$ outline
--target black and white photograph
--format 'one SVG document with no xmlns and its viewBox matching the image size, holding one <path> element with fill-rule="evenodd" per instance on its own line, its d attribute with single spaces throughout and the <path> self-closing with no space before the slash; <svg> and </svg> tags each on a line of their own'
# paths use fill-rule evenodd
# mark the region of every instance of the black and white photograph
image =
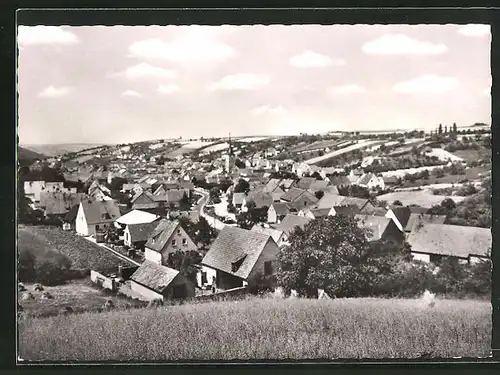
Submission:
<svg viewBox="0 0 500 375">
<path fill-rule="evenodd" d="M 490 24 L 360 24 L 103 26 L 17 25 L 17 361 L 26 362 L 144 362 L 420 359 L 489 358 L 492 350 L 492 251 L 491 36 Z"/>
</svg>

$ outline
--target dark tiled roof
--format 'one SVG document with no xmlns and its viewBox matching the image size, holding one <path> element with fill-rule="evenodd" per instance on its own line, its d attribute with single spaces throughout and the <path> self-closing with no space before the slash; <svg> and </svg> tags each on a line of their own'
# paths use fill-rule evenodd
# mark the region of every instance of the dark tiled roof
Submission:
<svg viewBox="0 0 500 375">
<path fill-rule="evenodd" d="M 266 185 L 263 190 L 263 192 L 267 193 L 271 193 L 272 192 L 280 186 L 281 180 L 277 179 L 271 179 Z"/>
<path fill-rule="evenodd" d="M 70 223 L 76 220 L 77 215 L 79 208 L 79 204 L 73 206 L 66 214 L 63 220 L 65 222 Z"/>
<path fill-rule="evenodd" d="M 324 217 L 327 216 L 331 209 L 332 208 L 313 208 L 309 210 L 314 216 L 316 218 Z"/>
<path fill-rule="evenodd" d="M 370 231 L 368 238 L 369 241 L 375 241 L 380 240 L 383 236 L 389 225 L 391 221 L 391 219 L 379 216 L 367 215 L 361 215 L 357 214 L 359 215 L 355 215 L 355 218 L 358 222 L 358 226 L 365 229 L 369 229 Z"/>
<path fill-rule="evenodd" d="M 273 228 L 265 228 L 257 224 L 253 226 L 251 230 L 257 232 L 265 234 L 270 235 L 277 244 L 283 235 L 283 232 Z"/>
<path fill-rule="evenodd" d="M 276 202 L 272 204 L 277 215 L 280 216 L 286 215 L 290 212 L 288 204 L 283 202 Z"/>
<path fill-rule="evenodd" d="M 162 293 L 172 282 L 176 278 L 179 273 L 177 270 L 150 262 L 151 261 L 144 261 L 141 265 L 132 275 L 130 279 L 159 293 Z"/>
<path fill-rule="evenodd" d="M 90 203 L 86 200 L 81 202 L 83 207 L 86 218 L 88 224 L 108 223 L 114 221 L 122 215 L 117 204 L 114 200 L 96 201 Z"/>
<path fill-rule="evenodd" d="M 316 180 L 309 186 L 308 190 L 314 192 L 318 191 L 323 190 L 323 191 L 328 188 L 328 182 L 323 180 Z M 337 189 L 334 187 L 333 187 L 333 188 Z M 337 192 L 338 194 L 338 189 Z"/>
<path fill-rule="evenodd" d="M 298 188 L 306 190 L 310 188 L 310 187 L 316 180 L 316 178 L 312 177 L 302 177 L 298 182 L 297 186 Z"/>
<path fill-rule="evenodd" d="M 366 173 L 368 174 L 363 175 L 357 183 L 361 185 L 365 185 L 375 176 L 371 173 Z"/>
<path fill-rule="evenodd" d="M 345 206 L 334 206 L 334 211 L 335 209 L 336 214 L 351 217 L 353 217 L 361 212 L 357 205 L 347 205 Z"/>
<path fill-rule="evenodd" d="M 394 214 L 403 228 L 405 228 L 409 220 L 411 215 L 411 211 L 409 207 L 403 206 L 395 206 L 391 207 L 391 209 L 394 213 Z"/>
<path fill-rule="evenodd" d="M 328 178 L 330 179 L 330 185 L 336 186 L 351 185 L 351 181 L 346 177 L 348 176 L 332 176 Z"/>
<path fill-rule="evenodd" d="M 147 241 L 151 234 L 158 224 L 156 220 L 155 222 L 138 224 L 130 224 L 127 226 L 130 233 L 131 238 L 131 242 L 136 242 Z"/>
<path fill-rule="evenodd" d="M 486 256 L 492 245 L 491 229 L 483 228 L 438 224 L 423 223 L 421 226 L 417 225 L 408 236 L 407 242 L 411 245 L 412 251 L 430 254 L 434 254 L 460 257 L 466 259 L 469 255 Z"/>
<path fill-rule="evenodd" d="M 286 201 L 288 202 L 292 202 L 299 198 L 301 195 L 305 193 L 305 190 L 298 188 L 294 188 L 296 187 L 292 188 L 281 197 L 281 199 Z"/>
<path fill-rule="evenodd" d="M 163 219 L 156 223 L 157 225 L 152 232 L 145 246 L 150 249 L 159 252 L 161 252 L 174 233 L 178 226 L 180 225 L 178 221 L 172 221 L 167 219 Z"/>
<path fill-rule="evenodd" d="M 407 222 L 404 226 L 404 230 L 407 232 L 411 232 L 416 224 L 420 223 L 433 224 L 444 224 L 446 219 L 446 215 L 435 215 L 427 214 L 411 213 L 408 218 Z"/>
<path fill-rule="evenodd" d="M 225 226 L 221 231 L 202 261 L 202 264 L 214 269 L 219 270 L 243 279 L 247 279 L 254 267 L 257 260 L 268 242 L 270 241 L 277 246 L 269 235 L 236 227 Z M 234 272 L 233 270 L 233 263 L 239 266 Z"/>
<path fill-rule="evenodd" d="M 311 221 L 312 219 L 307 217 L 290 214 L 287 214 L 280 224 L 278 225 L 277 225 L 276 229 L 282 231 L 287 235 L 294 231 L 297 226 L 301 228 L 302 229 L 304 229 L 305 225 Z"/>
<path fill-rule="evenodd" d="M 260 208 L 265 206 L 269 207 L 273 202 L 273 194 L 269 193 L 254 193 L 256 194 L 251 194 L 247 199 L 247 201 L 251 202 L 255 202 L 257 208 Z"/>
</svg>

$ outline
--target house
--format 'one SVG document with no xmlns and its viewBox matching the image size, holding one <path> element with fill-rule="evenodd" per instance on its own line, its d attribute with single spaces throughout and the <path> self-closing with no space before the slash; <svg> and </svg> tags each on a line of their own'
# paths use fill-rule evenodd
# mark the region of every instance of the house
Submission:
<svg viewBox="0 0 500 375">
<path fill-rule="evenodd" d="M 353 216 L 358 223 L 358 227 L 369 230 L 368 237 L 368 241 L 370 242 L 382 240 L 391 240 L 396 242 L 400 242 L 404 240 L 404 235 L 398 228 L 395 223 L 392 219 L 381 216 L 365 215 L 360 214 Z"/>
<path fill-rule="evenodd" d="M 216 270 L 216 288 L 225 290 L 248 285 L 252 286 L 262 281 L 262 277 L 268 277 L 274 275 L 276 258 L 279 251 L 278 246 L 270 235 L 243 229 L 237 227 L 225 226 L 221 231 L 202 261 L 202 265 Z M 272 280 L 268 280 L 269 286 L 272 286 Z"/>
<path fill-rule="evenodd" d="M 363 174 L 363 170 L 361 169 L 351 169 L 351 170 L 348 176 L 347 177 L 352 185 L 352 183 L 355 183 L 360 179 Z"/>
<path fill-rule="evenodd" d="M 314 195 L 307 191 L 299 188 L 292 188 L 281 197 L 281 201 L 288 203 L 293 206 L 299 205 L 299 209 L 318 202 L 318 199 Z"/>
<path fill-rule="evenodd" d="M 347 186 L 352 184 L 351 180 L 346 176 L 342 175 L 335 176 L 333 175 L 329 177 L 329 184 L 333 186 Z"/>
<path fill-rule="evenodd" d="M 297 186 L 297 187 L 304 190 L 308 190 L 312 184 L 316 181 L 316 178 L 314 177 L 303 177 L 298 181 Z"/>
<path fill-rule="evenodd" d="M 396 224 L 400 230 L 400 231 L 404 232 L 407 224 L 411 216 L 411 210 L 406 206 L 391 206 L 387 211 L 385 215 L 385 217 L 391 218 Z"/>
<path fill-rule="evenodd" d="M 333 216 L 337 215 L 333 207 L 331 208 L 307 208 L 299 211 L 298 216 L 304 216 L 313 219 L 315 219 L 327 216 Z"/>
<path fill-rule="evenodd" d="M 137 195 L 131 200 L 132 208 L 137 210 L 152 209 L 160 207 L 165 205 L 166 200 L 166 196 L 156 196 L 151 193 L 147 191 L 143 191 L 143 192 Z"/>
<path fill-rule="evenodd" d="M 151 213 L 135 209 L 134 209 L 119 217 L 116 222 L 121 225 L 130 225 L 139 224 L 150 223 L 158 219 L 160 216 Z"/>
<path fill-rule="evenodd" d="M 343 206 L 348 206 L 355 205 L 359 208 L 360 212 L 373 210 L 374 206 L 368 199 L 365 199 L 353 197 L 348 197 L 329 193 L 325 193 L 325 194 L 317 203 L 313 208 L 327 208 Z"/>
<path fill-rule="evenodd" d="M 182 299 L 191 298 L 195 296 L 195 285 L 178 271 L 146 260 L 130 277 L 130 286 L 133 291 L 141 295 L 147 301 L 159 300 Z"/>
<path fill-rule="evenodd" d="M 66 214 L 63 219 L 63 230 L 76 230 L 76 220 L 79 209 L 80 204 L 77 204 L 72 207 Z"/>
<path fill-rule="evenodd" d="M 415 226 L 423 224 L 444 224 L 446 219 L 446 215 L 435 215 L 420 213 L 411 213 L 404 227 L 404 231 L 407 233 L 411 233 Z"/>
<path fill-rule="evenodd" d="M 385 188 L 385 183 L 383 177 L 375 175 L 376 174 L 370 173 L 366 173 L 368 174 L 363 174 L 355 183 L 359 186 L 364 187 L 370 190 L 379 189 L 384 190 Z"/>
<path fill-rule="evenodd" d="M 360 213 L 360 211 L 359 207 L 355 204 L 348 204 L 350 205 L 334 206 L 332 208 L 330 213 L 329 211 L 329 216 L 341 215 L 349 217 L 353 217 L 358 214 Z"/>
<path fill-rule="evenodd" d="M 49 192 L 40 192 L 40 201 L 39 206 L 44 212 L 46 216 L 51 217 L 57 216 L 61 217 L 67 214 L 71 209 L 73 207 L 79 204 L 86 196 L 82 193 Z"/>
<path fill-rule="evenodd" d="M 298 176 L 299 178 L 303 176 L 305 174 L 309 174 L 313 172 L 311 166 L 307 164 L 303 163 L 294 163 L 292 167 L 292 172 Z"/>
<path fill-rule="evenodd" d="M 313 194 L 319 191 L 324 191 L 328 189 L 329 189 L 328 182 L 329 181 L 321 180 L 315 180 L 309 187 L 307 190 Z M 331 187 L 331 188 L 337 192 L 338 194 L 338 189 L 334 186 Z"/>
<path fill-rule="evenodd" d="M 98 182 L 97 181 L 93 181 L 91 185 L 89 186 L 88 191 L 88 196 L 92 198 L 91 199 L 99 201 L 112 199 L 111 198 L 111 191 L 106 187 L 102 185 Z"/>
<path fill-rule="evenodd" d="M 276 226 L 277 230 L 284 232 L 286 238 L 289 238 L 291 234 L 297 227 L 301 228 L 303 230 L 305 227 L 312 219 L 308 217 L 295 215 L 291 214 L 287 214 L 280 224 Z"/>
<path fill-rule="evenodd" d="M 94 201 L 85 200 L 80 202 L 77 214 L 75 225 L 76 232 L 84 236 L 88 236 L 93 235 L 98 232 L 107 230 L 121 214 L 118 205 L 114 200 Z"/>
<path fill-rule="evenodd" d="M 289 213 L 290 213 L 290 210 L 287 203 L 279 202 L 273 202 L 269 207 L 268 209 L 267 216 L 268 217 L 267 222 L 270 223 L 280 223 L 283 218 Z"/>
<path fill-rule="evenodd" d="M 24 181 L 24 188 L 25 196 L 30 199 L 36 204 L 40 202 L 40 194 L 45 192 L 46 193 L 57 192 L 76 193 L 76 189 L 69 189 L 65 188 L 63 182 L 56 182 L 34 181 Z"/>
<path fill-rule="evenodd" d="M 169 254 L 178 251 L 197 251 L 197 247 L 193 241 L 185 231 L 177 220 L 172 221 L 167 219 L 161 219 L 151 233 L 145 245 L 145 259 L 158 264 L 166 264 L 168 259 Z"/>
<path fill-rule="evenodd" d="M 246 194 L 244 193 L 233 193 L 232 203 L 234 206 L 235 207 L 239 209 L 243 209 L 246 205 Z"/>
<path fill-rule="evenodd" d="M 272 237 L 275 242 L 279 247 L 283 245 L 286 241 L 286 237 L 284 233 L 284 232 L 271 228 L 267 228 L 257 224 L 253 226 L 251 230 L 257 232 L 269 235 Z"/>
<path fill-rule="evenodd" d="M 154 220 L 156 221 L 145 223 L 131 224 L 127 224 L 124 231 L 124 245 L 127 246 L 136 248 L 144 251 L 146 243 L 150 236 L 158 225 L 158 221 Z"/>
<path fill-rule="evenodd" d="M 472 264 L 480 260 L 489 258 L 492 245 L 492 237 L 491 230 L 487 228 L 481 228 L 452 225 L 428 223 L 421 222 L 415 226 L 407 238 L 407 242 L 411 245 L 411 251 L 414 259 L 426 262 L 438 263 L 442 258 L 447 257 L 457 258 L 460 262 Z"/>
<path fill-rule="evenodd" d="M 282 180 L 281 181 L 281 185 L 285 192 L 296 185 L 296 183 L 294 179 L 284 179 Z"/>
<path fill-rule="evenodd" d="M 274 200 L 273 199 L 272 193 L 267 193 L 256 191 L 252 192 L 249 192 L 251 193 L 247 196 L 246 201 L 247 205 L 251 202 L 255 203 L 256 208 L 269 207 L 273 204 Z"/>
</svg>

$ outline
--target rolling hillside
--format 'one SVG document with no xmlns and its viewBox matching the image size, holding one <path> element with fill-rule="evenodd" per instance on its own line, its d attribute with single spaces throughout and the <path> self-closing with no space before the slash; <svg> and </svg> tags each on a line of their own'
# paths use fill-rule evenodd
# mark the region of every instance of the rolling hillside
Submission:
<svg viewBox="0 0 500 375">
<path fill-rule="evenodd" d="M 46 155 L 31 150 L 23 147 L 18 147 L 18 160 L 21 162 L 31 162 L 38 159 L 45 159 Z"/>
<path fill-rule="evenodd" d="M 22 147 L 31 151 L 49 156 L 49 157 L 62 155 L 66 153 L 75 152 L 102 145 L 100 144 L 81 143 L 83 144 L 51 144 L 29 145 L 23 145 Z"/>
</svg>

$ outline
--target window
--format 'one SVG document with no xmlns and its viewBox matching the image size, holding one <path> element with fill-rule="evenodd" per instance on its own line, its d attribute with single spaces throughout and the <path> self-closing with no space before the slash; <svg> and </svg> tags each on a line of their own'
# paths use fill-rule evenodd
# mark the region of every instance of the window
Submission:
<svg viewBox="0 0 500 375">
<path fill-rule="evenodd" d="M 271 275 L 273 273 L 272 262 L 273 261 L 265 261 L 264 264 L 264 275 Z"/>
<path fill-rule="evenodd" d="M 172 240 L 172 246 L 176 246 L 176 240 L 174 240 L 176 239 Z"/>
<path fill-rule="evenodd" d="M 179 235 L 181 234 L 181 230 L 179 228 L 177 231 L 178 236 Z"/>
<path fill-rule="evenodd" d="M 184 246 L 187 245 L 187 240 L 188 239 L 184 238 L 182 239 L 182 243 Z"/>
</svg>

